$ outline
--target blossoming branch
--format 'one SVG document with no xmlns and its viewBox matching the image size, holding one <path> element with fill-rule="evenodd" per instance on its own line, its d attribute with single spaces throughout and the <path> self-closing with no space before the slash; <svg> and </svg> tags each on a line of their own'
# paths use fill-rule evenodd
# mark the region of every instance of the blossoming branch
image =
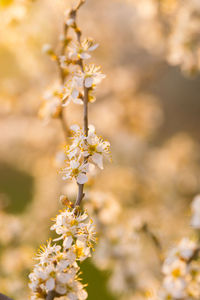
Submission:
<svg viewBox="0 0 200 300">
<path fill-rule="evenodd" d="M 61 196 L 61 200 L 66 207 L 55 219 L 55 224 L 50 228 L 60 236 L 53 241 L 49 240 L 46 245 L 41 247 L 36 259 L 38 261 L 29 277 L 30 281 L 29 286 L 32 292 L 31 300 L 42 299 L 54 299 L 54 297 L 62 297 L 62 299 L 78 300 L 84 300 L 88 297 L 85 289 L 85 285 L 80 282 L 80 268 L 78 263 L 90 256 L 96 242 L 96 235 L 94 226 L 86 211 L 81 209 L 80 205 L 84 195 L 84 185 L 88 180 L 88 175 L 91 164 L 103 170 L 103 158 L 110 155 L 110 143 L 97 135 L 94 126 L 88 124 L 88 103 L 96 101 L 94 93 L 97 86 L 105 76 L 101 72 L 100 67 L 92 64 L 86 64 L 85 61 L 91 57 L 91 52 L 96 49 L 98 45 L 91 38 L 81 39 L 82 34 L 76 22 L 76 16 L 78 10 L 84 2 L 81 0 L 77 7 L 68 11 L 67 17 L 64 28 L 64 35 L 62 38 L 62 47 L 60 55 L 55 54 L 51 46 L 45 45 L 42 49 L 57 62 L 60 74 L 61 84 L 46 95 L 45 100 L 40 110 L 40 116 L 47 120 L 52 117 L 61 119 L 66 138 L 67 136 L 66 125 L 63 114 L 63 110 L 72 102 L 78 105 L 83 105 L 83 126 L 75 124 L 70 127 L 71 138 L 71 143 L 65 147 L 66 159 L 66 165 L 61 171 L 63 180 L 76 180 L 78 189 L 76 202 L 73 204 L 67 200 L 66 196 Z M 68 36 L 69 30 L 75 33 L 75 40 Z"/>
</svg>

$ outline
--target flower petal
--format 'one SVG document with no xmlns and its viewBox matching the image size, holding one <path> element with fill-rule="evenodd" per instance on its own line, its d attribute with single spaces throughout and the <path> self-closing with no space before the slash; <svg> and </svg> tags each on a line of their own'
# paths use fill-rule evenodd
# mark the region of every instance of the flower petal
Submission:
<svg viewBox="0 0 200 300">
<path fill-rule="evenodd" d="M 80 131 L 80 126 L 75 124 L 73 125 L 71 125 L 70 128 L 72 131 L 77 132 L 79 129 Z"/>
<path fill-rule="evenodd" d="M 87 174 L 80 173 L 77 177 L 77 183 L 82 184 L 86 183 L 88 180 L 87 176 L 85 175 Z"/>
<path fill-rule="evenodd" d="M 86 88 L 88 88 L 92 87 L 93 81 L 93 77 L 89 76 L 91 77 L 86 77 L 85 80 L 84 84 Z"/>
<path fill-rule="evenodd" d="M 79 56 L 83 59 L 87 59 L 92 58 L 90 57 L 92 56 L 87 53 L 83 53 Z"/>
<path fill-rule="evenodd" d="M 101 169 L 103 169 L 103 159 L 102 155 L 98 153 L 94 153 L 92 156 L 92 161 Z"/>
<path fill-rule="evenodd" d="M 63 243 L 63 247 L 66 249 L 69 249 L 71 247 L 73 240 L 72 236 L 68 236 L 64 239 Z"/>
<path fill-rule="evenodd" d="M 88 48 L 88 51 L 92 51 L 96 50 L 97 47 L 98 49 L 99 44 L 97 43 Z"/>
<path fill-rule="evenodd" d="M 52 278 L 51 278 L 47 280 L 46 283 L 46 289 L 49 291 L 54 290 L 55 286 L 55 280 Z"/>
<path fill-rule="evenodd" d="M 83 100 L 79 98 L 75 98 L 74 100 L 73 98 L 73 102 L 76 104 L 82 105 L 83 104 Z"/>
</svg>

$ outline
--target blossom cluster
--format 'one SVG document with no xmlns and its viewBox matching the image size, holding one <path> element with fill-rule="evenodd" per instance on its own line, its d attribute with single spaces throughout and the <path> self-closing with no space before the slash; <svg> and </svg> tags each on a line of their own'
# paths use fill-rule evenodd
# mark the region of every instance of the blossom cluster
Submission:
<svg viewBox="0 0 200 300">
<path fill-rule="evenodd" d="M 60 86 L 58 82 L 55 82 L 53 86 L 51 86 L 51 89 L 46 91 L 43 96 L 43 101 L 40 107 L 38 114 L 40 118 L 45 120 L 48 121 L 50 117 L 51 118 L 57 118 L 60 116 L 61 110 L 61 102 L 60 100 L 62 96 L 62 91 Z"/>
<path fill-rule="evenodd" d="M 200 40 L 199 36 L 200 14 L 200 2 L 197 0 L 186 0 L 182 1 L 174 0 L 143 0 L 139 1 L 135 0 L 126 0 L 133 5 L 136 13 L 134 13 L 133 24 L 135 25 L 135 19 L 137 22 L 137 31 L 135 31 L 135 27 L 133 25 L 134 33 L 138 38 L 140 45 L 141 45 L 151 52 L 162 55 L 171 65 L 179 66 L 185 72 L 192 74 L 198 72 L 200 68 Z"/>
<path fill-rule="evenodd" d="M 43 50 L 52 57 L 57 60 L 62 74 L 65 74 L 64 79 L 61 85 L 46 93 L 44 102 L 40 110 L 40 115 L 45 119 L 60 117 L 62 110 L 72 102 L 75 104 L 87 104 L 95 101 L 94 91 L 97 85 L 101 82 L 105 75 L 101 73 L 101 68 L 92 64 L 85 64 L 85 60 L 91 59 L 91 52 L 99 46 L 90 38 L 83 39 L 81 42 L 79 29 L 77 28 L 76 21 L 73 13 L 68 12 L 68 18 L 66 22 L 67 29 L 71 28 L 77 35 L 77 40 L 71 39 L 65 36 L 63 42 L 67 44 L 65 53 L 61 55 L 56 55 L 50 45 L 45 45 Z M 64 180 L 75 178 L 78 184 L 83 184 L 87 182 L 88 178 L 87 174 L 91 163 L 103 170 L 103 156 L 110 154 L 110 146 L 109 142 L 104 140 L 96 134 L 94 126 L 90 125 L 86 125 L 83 129 L 76 125 L 70 127 L 72 134 L 72 141 L 71 145 L 66 147 L 66 153 L 67 157 L 66 166 L 62 170 Z"/>
<path fill-rule="evenodd" d="M 62 171 L 63 175 L 63 179 L 70 179 L 75 178 L 78 184 L 85 184 L 88 180 L 87 173 L 89 170 L 90 163 L 94 164 L 103 170 L 103 156 L 109 156 L 110 152 L 110 144 L 108 141 L 104 141 L 101 137 L 97 136 L 95 131 L 95 127 L 92 125 L 89 126 L 88 134 L 89 135 L 85 136 L 83 130 L 77 125 L 72 125 L 71 129 L 73 133 L 72 141 L 71 145 L 66 147 L 66 154 L 68 159 L 67 161 L 67 165 Z"/>
<path fill-rule="evenodd" d="M 84 1 L 80 1 L 77 7 L 68 12 L 68 18 L 65 24 L 65 32 L 66 36 L 63 37 L 63 51 L 62 55 L 56 55 L 50 46 L 44 45 L 44 51 L 57 61 L 61 75 L 62 83 L 45 96 L 46 101 L 40 111 L 41 116 L 46 119 L 58 117 L 63 123 L 63 109 L 71 102 L 78 104 L 84 104 L 84 124 L 83 129 L 77 125 L 71 126 L 71 144 L 66 146 L 67 166 L 62 169 L 63 179 L 70 179 L 75 178 L 78 184 L 83 184 L 88 181 L 87 174 L 91 163 L 103 169 L 103 156 L 109 154 L 110 144 L 98 136 L 96 134 L 94 126 L 88 126 L 87 104 L 95 100 L 93 92 L 97 85 L 104 77 L 99 68 L 93 65 L 86 65 L 82 60 L 90 58 L 90 52 L 96 49 L 98 45 L 94 43 L 92 39 L 86 39 L 81 42 L 81 34 L 79 29 L 76 24 L 76 11 Z M 89 219 L 86 211 L 81 212 L 78 201 L 76 206 L 67 202 L 67 208 L 56 216 L 54 225 L 50 228 L 60 236 L 53 241 L 59 242 L 59 245 L 48 242 L 47 246 L 43 247 L 38 256 L 39 261 L 30 275 L 30 287 L 33 293 L 32 299 L 44 299 L 52 291 L 57 295 L 61 296 L 68 300 L 85 300 L 87 297 L 87 293 L 84 289 L 84 285 L 80 282 L 79 275 L 79 267 L 78 263 L 90 257 L 96 241 L 95 228 L 91 219 Z M 70 38 L 67 37 L 67 29 L 73 29 L 77 38 L 75 42 Z M 65 203 L 65 195 L 61 200 Z M 81 201 L 84 195 L 82 191 Z"/>
<path fill-rule="evenodd" d="M 169 49 L 167 58 L 170 64 L 175 65 L 181 65 L 182 70 L 192 73 L 199 71 L 200 65 L 200 39 L 199 35 L 200 17 L 200 5 L 199 1 L 194 0 L 185 1 L 184 6 L 180 3 L 177 10 L 175 12 L 175 20 L 174 25 L 169 36 Z"/>
<path fill-rule="evenodd" d="M 165 289 L 165 293 L 163 293 L 164 299 L 199 299 L 200 295 L 200 263 L 198 259 L 194 260 L 192 259 L 199 250 L 198 245 L 196 242 L 187 238 L 183 238 L 180 242 L 177 247 L 173 248 L 167 257 L 163 265 L 162 271 L 165 276 L 163 283 Z"/>
<path fill-rule="evenodd" d="M 101 67 L 99 66 L 95 66 L 94 64 L 90 64 L 88 65 L 83 65 L 81 70 L 76 71 L 73 73 L 73 77 L 64 85 L 63 90 L 63 96 L 62 100 L 63 106 L 67 106 L 71 101 L 75 103 L 76 104 L 82 104 L 83 102 L 84 88 L 90 89 L 89 90 L 89 97 L 88 101 L 90 102 L 94 102 L 96 100 L 93 94 L 94 89 L 96 88 L 97 84 L 99 84 L 105 76 L 105 75 L 101 73 Z M 61 67 L 65 69 L 65 65 L 62 60 L 63 57 L 61 57 Z"/>
<path fill-rule="evenodd" d="M 100 269 L 109 271 L 110 276 L 108 282 L 110 290 L 119 297 L 121 295 L 126 295 L 125 299 L 129 299 L 128 294 L 133 294 L 133 286 L 138 288 L 138 281 L 137 277 L 138 267 L 141 267 L 142 262 L 140 261 L 140 257 L 142 249 L 142 235 L 139 233 L 143 223 L 141 219 L 135 215 L 133 210 L 129 208 L 129 211 L 123 209 L 116 196 L 112 193 L 104 192 L 97 190 L 93 190 L 88 193 L 88 200 L 86 203 L 89 213 L 93 215 L 94 221 L 96 223 L 99 236 L 98 246 L 92 258 L 95 265 Z"/>
<path fill-rule="evenodd" d="M 67 75 L 63 81 L 61 85 L 53 86 L 46 92 L 44 96 L 44 100 L 40 109 L 39 114 L 42 118 L 46 119 L 55 118 L 59 118 L 62 107 L 68 106 L 72 102 L 81 105 L 84 101 L 84 97 L 85 89 L 87 89 L 88 98 L 87 101 L 93 103 L 96 99 L 94 93 L 97 86 L 106 76 L 101 72 L 101 67 L 93 64 L 84 65 L 83 60 L 88 60 L 91 56 L 89 53 L 97 48 L 99 46 L 90 38 L 88 38 L 79 43 L 71 41 L 68 46 L 65 55 L 56 55 L 50 45 L 44 45 L 43 50 L 46 54 L 50 55 L 52 58 L 57 60 L 60 67 L 62 73 Z M 72 27 L 72 25 L 67 25 Z"/>
<path fill-rule="evenodd" d="M 153 265 L 153 257 L 149 253 L 147 242 L 143 240 L 143 248 L 147 251 L 142 254 L 141 250 L 129 236 L 132 231 L 131 221 L 133 217 L 133 211 L 140 215 L 145 213 L 145 206 L 154 216 L 157 211 L 154 226 L 158 224 L 166 244 L 170 243 L 166 236 L 174 238 L 174 223 L 176 222 L 177 236 L 183 228 L 183 223 L 182 210 L 178 209 L 185 200 L 198 186 L 199 171 L 195 159 L 195 154 L 188 151 L 187 137 L 182 136 L 182 143 L 178 137 L 172 138 L 162 146 L 154 148 L 152 144 L 144 143 L 136 136 L 149 138 L 155 130 L 160 110 L 157 103 L 149 101 L 147 93 L 141 96 L 141 92 L 133 95 L 133 91 L 141 81 L 140 74 L 132 68 L 127 69 L 127 64 L 121 64 L 123 49 L 118 40 L 110 38 L 107 42 L 107 46 L 118 44 L 118 50 L 114 58 L 115 64 L 110 63 L 112 79 L 102 92 L 109 95 L 109 101 L 106 106 L 103 100 L 98 105 L 98 113 L 91 109 L 92 117 L 97 123 L 97 128 L 101 123 L 101 132 L 106 132 L 106 136 L 114 134 L 117 147 L 115 147 L 116 157 L 120 162 L 117 167 L 108 168 L 96 183 L 103 196 L 103 200 L 93 196 L 91 201 L 95 202 L 94 212 L 98 214 L 96 218 L 100 224 L 101 236 L 98 248 L 95 252 L 94 259 L 98 268 L 108 267 L 112 278 L 110 282 L 114 293 L 119 290 L 125 292 L 125 300 L 142 299 L 132 294 L 137 290 L 135 279 L 140 280 L 146 287 L 148 280 L 139 264 L 146 264 L 145 270 L 151 271 L 151 278 L 159 273 L 156 269 L 156 264 L 150 269 L 146 263 L 146 258 L 150 257 Z M 49 143 L 52 139 L 54 145 L 57 141 L 55 130 L 53 135 L 48 127 L 38 130 L 38 121 L 32 120 L 31 132 L 29 136 L 30 142 L 26 145 L 23 157 L 26 161 L 25 167 L 27 172 L 34 172 L 37 189 L 29 211 L 25 211 L 27 237 L 33 242 L 32 232 L 40 232 L 33 237 L 38 241 L 46 228 L 45 223 L 55 206 L 54 195 L 59 192 L 60 185 L 55 179 L 49 159 L 53 151 Z M 74 64 L 85 59 L 89 60 L 93 49 L 81 51 L 79 43 L 70 41 L 66 55 L 58 55 L 58 61 L 62 66 L 62 70 L 67 74 L 69 61 L 74 73 L 68 76 L 63 84 L 58 86 L 49 93 L 44 95 L 45 101 L 41 110 L 41 117 L 48 117 L 58 118 L 62 109 L 68 110 L 75 107 L 75 111 L 71 114 L 70 119 L 81 107 L 74 104 L 83 104 L 84 99 L 84 88 L 78 75 L 82 72 L 79 65 Z M 10 255 L 9 260 L 2 256 L 3 251 L 7 256 L 8 252 L 7 246 L 1 253 L 1 272 L 5 273 L 10 286 L 9 289 L 2 278 L 0 284 L 0 291 L 6 288 L 5 292 L 13 290 L 10 294 L 16 299 L 27 299 L 21 291 L 25 291 L 22 279 L 17 271 L 13 271 L 13 259 L 18 263 L 20 255 Z M 5 141 L 3 147 L 6 156 L 14 157 L 13 153 L 9 150 L 13 144 L 12 140 L 13 124 L 10 119 L 6 117 L 3 124 L 8 124 L 3 132 L 2 137 Z M 3 244 L 10 239 L 19 241 L 20 233 L 18 226 L 11 226 L 1 218 L 1 222 L 5 228 L 1 231 Z M 116 26 L 119 22 L 118 14 L 114 14 L 112 18 L 108 17 L 111 26 L 100 18 L 94 21 L 101 22 L 98 28 L 107 28 L 108 37 L 115 36 L 110 31 L 112 26 L 116 32 Z M 136 1 L 138 6 L 144 3 L 159 3 L 163 12 L 168 3 L 173 3 L 175 7 L 182 1 L 170 0 L 142 0 Z M 20 116 L 16 116 L 15 123 L 18 129 L 26 127 L 28 116 L 23 108 L 23 121 Z M 146 46 L 150 45 L 149 38 L 158 32 L 150 28 L 145 20 L 144 27 L 150 34 L 144 34 Z M 20 45 L 20 58 L 23 58 L 23 71 L 27 62 L 27 55 Z M 31 93 L 33 99 L 38 98 L 37 90 L 34 86 L 25 97 L 29 106 L 31 105 L 26 96 Z M 90 20 L 88 27 L 93 26 L 94 9 L 87 9 L 87 13 Z M 28 139 L 23 130 L 17 130 L 18 142 Z M 118 199 L 112 199 L 110 195 L 105 194 L 105 188 L 112 190 L 118 195 Z M 50 13 L 50 9 L 44 6 L 36 6 L 40 17 L 42 12 Z M 98 2 L 100 14 L 107 14 L 107 6 L 103 11 L 103 6 L 106 0 Z M 140 13 L 146 14 L 153 9 L 143 6 Z M 16 291 L 16 282 L 19 278 L 22 282 L 22 288 Z M 74 18 L 65 21 L 70 27 L 74 26 Z M 169 198 L 173 199 L 173 204 L 163 208 L 165 202 L 169 203 Z M 125 22 L 121 22 L 121 30 L 126 34 Z M 92 90 L 89 90 L 90 102 L 94 100 Z M 21 155 L 18 155 L 17 165 L 21 167 Z M 155 51 L 162 45 L 162 41 L 156 43 Z M 38 74 L 38 62 L 32 61 Z M 74 183 L 72 198 L 75 198 L 76 187 Z M 14 276 L 7 273 L 7 263 Z M 136 27 L 141 40 L 141 33 L 138 29 L 140 25 L 138 21 Z M 116 12 L 121 10 L 121 6 L 115 4 Z M 132 42 L 125 46 L 131 52 Z M 36 220 L 31 224 L 27 225 L 30 218 Z M 33 144 L 39 151 L 31 151 Z M 111 12 L 115 1 L 110 1 Z M 127 290 L 131 294 L 131 298 L 126 297 Z M 98 30 L 101 37 L 105 30 Z M 176 53 L 178 48 L 174 46 L 172 51 Z M 185 22 L 185 28 L 190 27 L 188 22 Z M 17 51 L 12 42 L 12 51 Z M 29 47 L 26 51 L 30 56 L 31 52 Z M 121 162 L 122 155 L 127 163 Z M 196 207 L 193 215 L 198 216 Z M 61 159 L 66 158 L 60 151 Z M 48 210 L 38 208 L 48 206 Z M 56 5 L 52 10 L 56 14 Z M 24 33 L 16 36 L 22 36 L 24 42 Z M 51 21 L 50 14 L 46 20 Z M 132 173 L 131 180 L 127 174 Z M 54 77 L 55 73 L 53 71 L 50 76 Z M 73 81 L 73 92 L 70 88 Z M 64 186 L 72 186 L 73 182 Z M 29 71 L 34 69 L 26 66 Z M 39 28 L 39 22 L 34 22 Z M 33 86 L 36 80 L 31 80 Z M 102 125 L 102 115 L 105 120 Z M 40 224 L 35 228 L 34 223 Z M 24 233 L 22 242 L 25 243 Z M 45 51 L 52 51 L 46 47 Z M 134 253 L 138 252 L 137 259 Z M 110 54 L 109 59 L 114 59 Z M 183 54 L 182 59 L 187 59 Z M 34 79 L 32 71 L 30 75 Z M 18 101 L 21 107 L 22 101 Z M 27 161 L 31 163 L 31 168 Z M 158 209 L 162 206 L 162 210 Z"/>
<path fill-rule="evenodd" d="M 162 271 L 164 275 L 163 285 L 163 289 L 160 295 L 162 299 L 181 299 L 194 300 L 200 298 L 200 246 L 197 238 L 193 239 L 183 238 L 178 245 L 171 250 L 168 255 L 163 264 Z M 193 214 L 192 219 L 192 224 L 195 228 L 199 228 L 200 217 L 199 212 L 200 207 L 199 196 L 196 196 L 192 203 Z"/>
<path fill-rule="evenodd" d="M 36 258 L 38 262 L 35 266 L 32 273 L 29 275 L 30 281 L 29 286 L 32 291 L 32 295 L 31 299 L 45 299 L 49 291 L 54 291 L 59 295 L 67 297 L 63 299 L 78 300 L 85 300 L 87 297 L 87 293 L 84 288 L 85 286 L 80 282 L 79 273 L 80 268 L 77 262 L 82 261 L 91 256 L 91 252 L 96 241 L 95 228 L 86 211 L 81 212 L 79 207 L 74 208 L 69 205 L 65 210 L 61 211 L 59 215 L 56 216 L 55 222 L 51 229 L 55 231 L 60 236 L 53 241 L 62 241 L 61 246 L 56 243 L 52 244 L 51 240 L 47 242 L 47 246 L 42 246 Z"/>
</svg>

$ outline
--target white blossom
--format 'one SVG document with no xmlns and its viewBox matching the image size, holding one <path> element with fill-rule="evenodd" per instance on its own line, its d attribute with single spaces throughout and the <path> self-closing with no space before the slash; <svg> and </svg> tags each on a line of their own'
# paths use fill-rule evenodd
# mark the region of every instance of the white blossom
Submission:
<svg viewBox="0 0 200 300">
<path fill-rule="evenodd" d="M 91 52 L 95 50 L 98 46 L 99 45 L 92 40 L 94 39 L 89 38 L 85 38 L 81 43 L 81 44 L 77 42 L 76 43 L 72 43 L 71 47 L 69 47 L 69 54 L 68 54 L 70 59 L 87 59 L 91 58 L 91 55 L 87 52 Z"/>
<path fill-rule="evenodd" d="M 62 88 L 57 82 L 56 82 L 55 82 L 50 89 L 46 90 L 43 96 L 43 101 L 39 111 L 39 116 L 43 119 L 47 121 L 51 118 L 56 118 L 60 115 L 61 109 Z"/>
<path fill-rule="evenodd" d="M 81 84 L 87 88 L 89 89 L 91 88 L 95 88 L 97 84 L 99 84 L 105 77 L 105 76 L 101 71 L 100 72 L 101 68 L 99 65 L 98 67 L 92 64 L 93 65 L 86 65 L 84 68 L 83 72 L 81 71 L 77 73 L 77 77 L 79 80 L 80 84 Z"/>
<path fill-rule="evenodd" d="M 90 255 L 90 249 L 92 249 L 94 244 L 96 241 L 95 230 L 91 220 L 88 219 L 88 215 L 85 211 L 81 214 L 82 213 L 77 213 L 76 209 L 70 211 L 69 209 L 62 212 L 57 216 L 55 220 L 55 224 L 51 228 L 51 230 L 55 230 L 60 237 L 56 240 L 63 240 L 63 245 L 64 249 L 69 249 L 72 247 L 73 251 L 77 254 L 78 259 L 83 260 Z"/>
<path fill-rule="evenodd" d="M 200 295 L 200 290 L 199 286 L 200 282 L 200 266 L 198 258 L 198 251 L 199 247 L 196 242 L 188 238 L 183 238 L 178 245 L 171 250 L 168 255 L 164 262 L 163 266 L 162 271 L 164 275 L 163 285 L 163 289 L 160 293 L 163 295 L 162 299 L 187 299 L 189 300 L 198 299 Z"/>
<path fill-rule="evenodd" d="M 110 152 L 110 143 L 107 141 L 105 141 L 96 135 L 94 126 L 89 126 L 88 136 L 87 137 L 84 152 L 84 156 L 89 156 L 94 163 L 101 169 L 103 169 L 103 156 L 109 154 Z"/>
<path fill-rule="evenodd" d="M 103 157 L 108 156 L 110 156 L 110 144 L 108 141 L 104 141 L 103 139 L 96 135 L 95 131 L 95 127 L 93 125 L 89 125 L 88 136 L 86 137 L 83 132 L 81 128 L 77 125 L 73 125 L 71 128 L 72 132 L 73 132 L 72 143 L 68 148 L 67 146 L 67 151 L 66 153 L 70 160 L 73 161 L 78 158 L 80 164 L 81 157 L 83 158 L 87 158 L 88 161 L 95 164 L 96 165 L 101 169 L 103 169 Z M 67 178 L 71 178 L 72 177 L 69 173 L 71 172 L 69 172 Z M 77 165 L 74 167 L 78 166 L 79 168 L 79 164 L 75 164 Z M 87 167 L 89 166 L 87 163 Z M 73 171 L 76 172 L 78 171 Z"/>
<path fill-rule="evenodd" d="M 62 170 L 63 175 L 64 174 L 62 178 L 65 180 L 70 179 L 76 178 L 75 179 L 77 180 L 77 183 L 82 184 L 86 183 L 88 180 L 88 178 L 86 174 L 88 170 L 89 164 L 87 163 L 82 163 L 78 160 L 80 159 L 73 159 L 69 161 L 67 167 Z"/>
<path fill-rule="evenodd" d="M 82 101 L 83 95 L 83 93 L 81 88 L 80 83 L 77 79 L 78 78 L 74 77 L 64 86 L 63 93 L 63 99 L 62 97 L 63 104 L 61 105 L 66 106 L 72 101 L 76 104 L 83 104 L 83 99 Z"/>
<path fill-rule="evenodd" d="M 55 218 L 55 223 L 51 228 L 51 230 L 55 230 L 60 237 L 54 241 L 62 240 L 61 246 L 56 244 L 52 245 L 51 241 L 48 241 L 46 246 L 41 246 L 36 258 L 38 262 L 35 266 L 32 273 L 29 276 L 30 281 L 29 286 L 32 291 L 32 295 L 31 299 L 45 299 L 49 291 L 54 291 L 60 295 L 64 295 L 69 299 L 85 300 L 87 297 L 87 293 L 84 289 L 85 286 L 80 282 L 78 277 L 79 273 L 79 267 L 76 261 L 82 261 L 89 257 L 96 241 L 95 230 L 91 220 L 90 220 L 86 211 L 81 212 L 79 207 L 74 208 L 70 205 Z"/>
</svg>

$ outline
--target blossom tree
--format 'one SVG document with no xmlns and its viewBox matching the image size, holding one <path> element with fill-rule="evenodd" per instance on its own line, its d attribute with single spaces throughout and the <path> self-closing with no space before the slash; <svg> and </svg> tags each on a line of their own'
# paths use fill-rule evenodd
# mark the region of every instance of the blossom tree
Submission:
<svg viewBox="0 0 200 300">
<path fill-rule="evenodd" d="M 63 180 L 63 190 L 59 189 L 60 201 L 64 207 L 55 218 L 51 227 L 53 239 L 48 239 L 47 243 L 41 246 L 34 260 L 36 262 L 29 276 L 29 285 L 31 292 L 31 299 L 50 299 L 83 300 L 87 298 L 86 285 L 81 282 L 81 263 L 89 257 L 98 269 L 109 271 L 108 286 L 117 298 L 124 300 L 170 299 L 199 300 L 199 231 L 200 223 L 199 196 L 196 197 L 192 205 L 193 214 L 191 224 L 196 231 L 191 238 L 185 238 L 164 258 L 163 250 L 169 246 L 166 236 L 174 231 L 173 225 L 169 226 L 169 220 L 176 219 L 177 210 L 172 211 L 162 204 L 172 199 L 175 208 L 179 203 L 197 192 L 199 182 L 198 157 L 192 140 L 182 136 L 173 138 L 163 145 L 155 148 L 147 143 L 162 119 L 162 112 L 154 98 L 148 99 L 147 95 L 138 96 L 143 85 L 142 76 L 126 72 L 124 66 L 117 70 L 113 64 L 110 71 L 113 79 L 105 89 L 110 98 L 106 105 L 101 102 L 95 114 L 95 105 L 91 107 L 93 114 L 97 117 L 96 124 L 104 127 L 105 132 L 111 135 L 116 132 L 116 154 L 127 157 L 127 165 L 107 168 L 95 183 L 94 174 L 104 168 L 104 157 L 110 159 L 110 143 L 97 134 L 94 125 L 89 124 L 88 108 L 96 99 L 96 89 L 104 77 L 99 66 L 88 63 L 92 53 L 99 45 L 91 38 L 82 38 L 82 32 L 77 23 L 77 13 L 85 1 L 80 0 L 76 6 L 65 13 L 64 32 L 59 36 L 60 49 L 45 43 L 43 50 L 55 63 L 58 69 L 59 78 L 44 95 L 38 114 L 47 124 L 51 119 L 57 119 L 61 124 L 65 138 L 65 147 L 56 156 L 57 162 L 62 165 L 59 172 Z M 168 0 L 144 0 L 140 1 L 128 0 L 128 4 L 123 2 L 123 8 L 132 6 L 137 24 L 138 43 L 154 54 L 159 52 L 170 64 L 180 66 L 184 72 L 195 74 L 199 69 L 199 31 L 198 1 L 187 1 L 182 6 L 182 1 Z M 11 254 L 6 250 L 8 244 L 22 237 L 31 218 L 37 221 L 38 207 L 51 205 L 46 193 L 46 202 L 41 202 L 41 197 L 34 214 L 28 213 L 26 223 L 18 223 L 19 219 L 1 212 L 1 232 L 0 241 L 5 242 L 7 259 L 5 253 L 0 263 L 6 268 Z M 82 122 L 71 125 L 65 114 L 80 109 Z M 41 187 L 49 191 L 48 184 L 55 190 L 55 176 Z M 26 299 L 26 292 L 19 288 L 15 298 Z M 41 220 L 46 224 L 51 211 L 43 217 L 46 210 L 43 209 Z M 10 47 L 13 52 L 19 53 L 22 62 L 23 50 Z M 109 110 L 108 119 L 102 122 L 105 110 L 102 106 Z M 13 278 L 8 271 L 5 282 L 12 282 Z M 116 40 L 111 39 L 115 49 L 121 50 Z M 98 236 L 99 241 L 94 254 L 93 252 Z M 0 299 L 10 299 L 0 293 Z M 15 279 L 21 276 L 14 270 Z M 184 20 L 192 20 L 189 27 Z M 10 9 L 11 21 L 15 17 Z M 124 81 L 125 85 L 120 86 L 119 81 Z M 38 160 L 39 170 L 43 168 Z M 40 139 L 44 139 L 45 134 L 41 134 Z M 4 14 L 5 22 L 9 15 Z M 124 151 L 125 155 L 121 155 L 120 151 Z M 0 287 L 7 285 L 3 282 Z M 11 294 L 15 295 L 15 288 Z M 70 117 L 74 118 L 73 112 Z"/>
</svg>

